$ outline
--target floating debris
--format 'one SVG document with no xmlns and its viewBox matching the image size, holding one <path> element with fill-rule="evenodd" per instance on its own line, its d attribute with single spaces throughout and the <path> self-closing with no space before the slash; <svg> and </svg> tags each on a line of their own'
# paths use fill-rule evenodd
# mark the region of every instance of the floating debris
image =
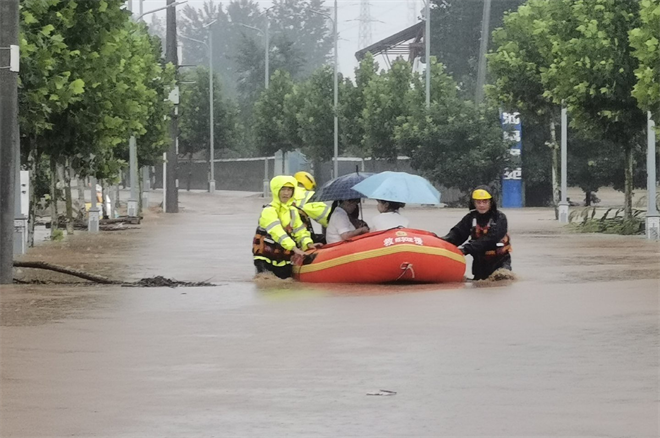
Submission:
<svg viewBox="0 0 660 438">
<path fill-rule="evenodd" d="M 135 282 L 123 284 L 124 287 L 172 287 L 170 288 L 179 287 L 201 287 L 216 286 L 213 284 L 205 281 L 197 282 L 188 282 L 171 279 L 166 278 L 162 276 L 155 276 L 157 277 L 144 278 Z"/>
<path fill-rule="evenodd" d="M 397 394 L 397 392 L 395 391 L 385 390 L 381 389 L 380 391 L 367 393 L 366 395 L 371 396 L 393 396 Z"/>
</svg>

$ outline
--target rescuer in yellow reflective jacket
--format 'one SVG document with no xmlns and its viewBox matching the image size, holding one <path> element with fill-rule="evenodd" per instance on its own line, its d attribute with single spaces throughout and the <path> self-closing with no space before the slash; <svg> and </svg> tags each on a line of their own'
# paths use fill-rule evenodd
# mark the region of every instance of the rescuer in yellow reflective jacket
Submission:
<svg viewBox="0 0 660 438">
<path fill-rule="evenodd" d="M 292 254 L 305 255 L 304 250 L 310 249 L 316 246 L 312 240 L 309 232 L 301 219 L 297 208 L 293 206 L 293 196 L 297 183 L 294 177 L 281 175 L 273 178 L 270 183 L 270 187 L 273 198 L 272 202 L 265 206 L 259 219 L 259 224 L 253 240 L 253 250 L 254 262 L 257 272 L 270 271 L 280 278 L 287 278 L 291 276 L 291 267 L 290 260 Z"/>
<path fill-rule="evenodd" d="M 294 177 L 297 181 L 297 186 L 294 195 L 294 204 L 300 211 L 301 218 L 306 225 L 315 243 L 316 242 L 325 243 L 325 239 L 323 234 L 315 234 L 312 225 L 312 219 L 318 223 L 325 229 L 328 223 L 331 207 L 323 202 L 309 202 L 309 199 L 315 194 L 316 182 L 313 176 L 309 172 L 301 171 L 295 174 Z"/>
</svg>

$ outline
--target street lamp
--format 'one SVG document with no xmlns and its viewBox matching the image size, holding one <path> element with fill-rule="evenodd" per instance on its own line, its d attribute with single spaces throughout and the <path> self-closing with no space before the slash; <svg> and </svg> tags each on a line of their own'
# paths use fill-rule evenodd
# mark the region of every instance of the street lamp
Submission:
<svg viewBox="0 0 660 438">
<path fill-rule="evenodd" d="M 265 79 L 264 77 L 265 85 L 265 89 L 269 90 L 269 80 L 270 76 L 269 69 L 269 54 L 270 50 L 269 33 L 269 19 L 268 12 L 275 6 L 272 6 L 265 9 L 261 14 L 265 14 L 266 21 L 264 31 L 256 27 L 241 23 L 236 23 L 241 26 L 248 29 L 254 30 L 264 37 L 265 41 Z M 265 199 L 269 190 L 268 165 L 268 158 L 264 157 L 264 170 L 263 193 Z M 286 154 L 285 152 L 283 155 L 283 159 Z"/>
<path fill-rule="evenodd" d="M 334 173 L 334 178 L 338 177 L 338 101 L 338 44 L 337 21 L 337 0 L 334 0 L 334 20 L 330 15 L 324 12 L 312 9 L 309 10 L 312 12 L 324 16 L 333 22 L 334 50 L 334 106 L 334 165 L 333 169 Z"/>
<path fill-rule="evenodd" d="M 188 2 L 188 0 L 181 0 L 183 1 L 178 1 L 159 8 L 142 13 L 136 18 L 136 21 L 139 21 L 143 17 L 149 14 L 163 10 L 168 9 L 168 8 L 177 6 L 182 5 Z"/>
<path fill-rule="evenodd" d="M 256 27 L 247 25 L 243 23 L 236 23 L 241 26 L 248 29 L 254 30 L 264 37 L 265 41 L 265 89 L 269 89 L 269 24 L 268 17 L 266 14 L 266 19 L 265 32 L 260 29 Z"/>
<path fill-rule="evenodd" d="M 209 166 L 210 168 L 208 186 L 208 193 L 215 193 L 214 159 L 214 95 L 213 72 L 213 59 L 212 38 L 211 25 L 217 22 L 217 19 L 203 26 L 208 32 L 208 44 L 204 41 L 195 39 L 181 34 L 178 35 L 183 38 L 203 45 L 207 48 L 209 61 L 209 103 L 210 107 L 209 114 L 209 121 L 210 125 L 209 132 L 210 137 L 209 146 Z"/>
<path fill-rule="evenodd" d="M 163 170 L 163 211 L 169 213 L 178 213 L 178 189 L 177 166 L 178 140 L 178 125 L 176 119 L 177 115 L 178 95 L 178 76 L 175 72 L 175 89 L 170 95 L 170 100 L 175 101 L 175 107 L 173 116 L 170 122 L 170 127 L 169 131 L 172 142 L 168 151 L 163 154 L 164 159 Z M 166 6 L 154 9 L 140 14 L 136 19 L 137 22 L 147 15 L 163 10 L 167 10 L 166 27 L 166 60 L 173 63 L 176 69 L 178 68 L 176 32 L 176 22 L 175 7 L 185 4 L 189 0 L 172 1 L 174 0 L 167 0 Z M 140 0 L 140 10 L 142 10 L 142 0 Z M 131 171 L 132 176 L 135 171 Z"/>
</svg>

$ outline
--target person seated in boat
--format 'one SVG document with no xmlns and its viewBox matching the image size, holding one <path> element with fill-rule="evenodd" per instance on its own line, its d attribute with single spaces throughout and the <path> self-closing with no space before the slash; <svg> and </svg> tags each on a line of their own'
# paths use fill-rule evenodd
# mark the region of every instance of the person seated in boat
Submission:
<svg viewBox="0 0 660 438">
<path fill-rule="evenodd" d="M 350 200 L 334 201 L 333 203 L 329 221 L 326 231 L 326 241 L 328 244 L 348 240 L 359 235 L 364 234 L 369 232 L 369 228 L 367 224 L 359 219 L 359 209 L 360 199 L 348 199 Z"/>
<path fill-rule="evenodd" d="M 495 271 L 499 269 L 511 270 L 511 248 L 506 215 L 498 210 L 492 190 L 486 186 L 479 186 L 471 193 L 470 206 L 470 212 L 441 239 L 458 246 L 464 255 L 470 254 L 473 258 L 472 272 L 475 280 L 482 280 L 487 278 Z"/>
<path fill-rule="evenodd" d="M 309 202 L 309 199 L 315 194 L 316 182 L 313 176 L 309 172 L 301 171 L 294 174 L 294 177 L 297 181 L 297 186 L 294 193 L 294 205 L 298 208 L 301 218 L 305 224 L 312 238 L 315 243 L 325 243 L 325 237 L 323 233 L 315 233 L 313 228 L 312 221 L 313 220 L 320 224 L 323 230 L 327 227 L 330 214 L 331 207 L 323 202 Z"/>
<path fill-rule="evenodd" d="M 372 231 L 381 231 L 399 227 L 407 227 L 410 221 L 404 216 L 400 214 L 400 209 L 405 207 L 405 203 L 382 200 L 377 200 L 377 208 L 379 212 L 372 220 Z"/>
<path fill-rule="evenodd" d="M 316 248 L 322 245 L 313 243 L 309 232 L 301 219 L 297 208 L 293 206 L 293 196 L 297 181 L 291 176 L 280 175 L 273 178 L 270 183 L 270 187 L 273 198 L 272 202 L 264 206 L 260 216 L 258 226 L 253 241 L 253 252 L 254 264 L 258 273 L 269 271 L 273 273 L 278 277 L 284 279 L 292 276 L 291 255 L 296 254 L 305 257 L 305 250 Z"/>
</svg>

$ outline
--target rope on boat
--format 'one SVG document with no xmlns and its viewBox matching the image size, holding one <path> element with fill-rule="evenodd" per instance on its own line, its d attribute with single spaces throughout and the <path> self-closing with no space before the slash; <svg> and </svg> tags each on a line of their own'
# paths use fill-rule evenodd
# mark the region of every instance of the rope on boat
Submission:
<svg viewBox="0 0 660 438">
<path fill-rule="evenodd" d="M 400 280 L 409 270 L 411 273 L 411 279 L 415 279 L 415 272 L 414 274 L 413 264 L 408 262 L 405 262 L 401 264 L 401 266 L 402 272 L 396 280 L 396 281 Z"/>
</svg>

